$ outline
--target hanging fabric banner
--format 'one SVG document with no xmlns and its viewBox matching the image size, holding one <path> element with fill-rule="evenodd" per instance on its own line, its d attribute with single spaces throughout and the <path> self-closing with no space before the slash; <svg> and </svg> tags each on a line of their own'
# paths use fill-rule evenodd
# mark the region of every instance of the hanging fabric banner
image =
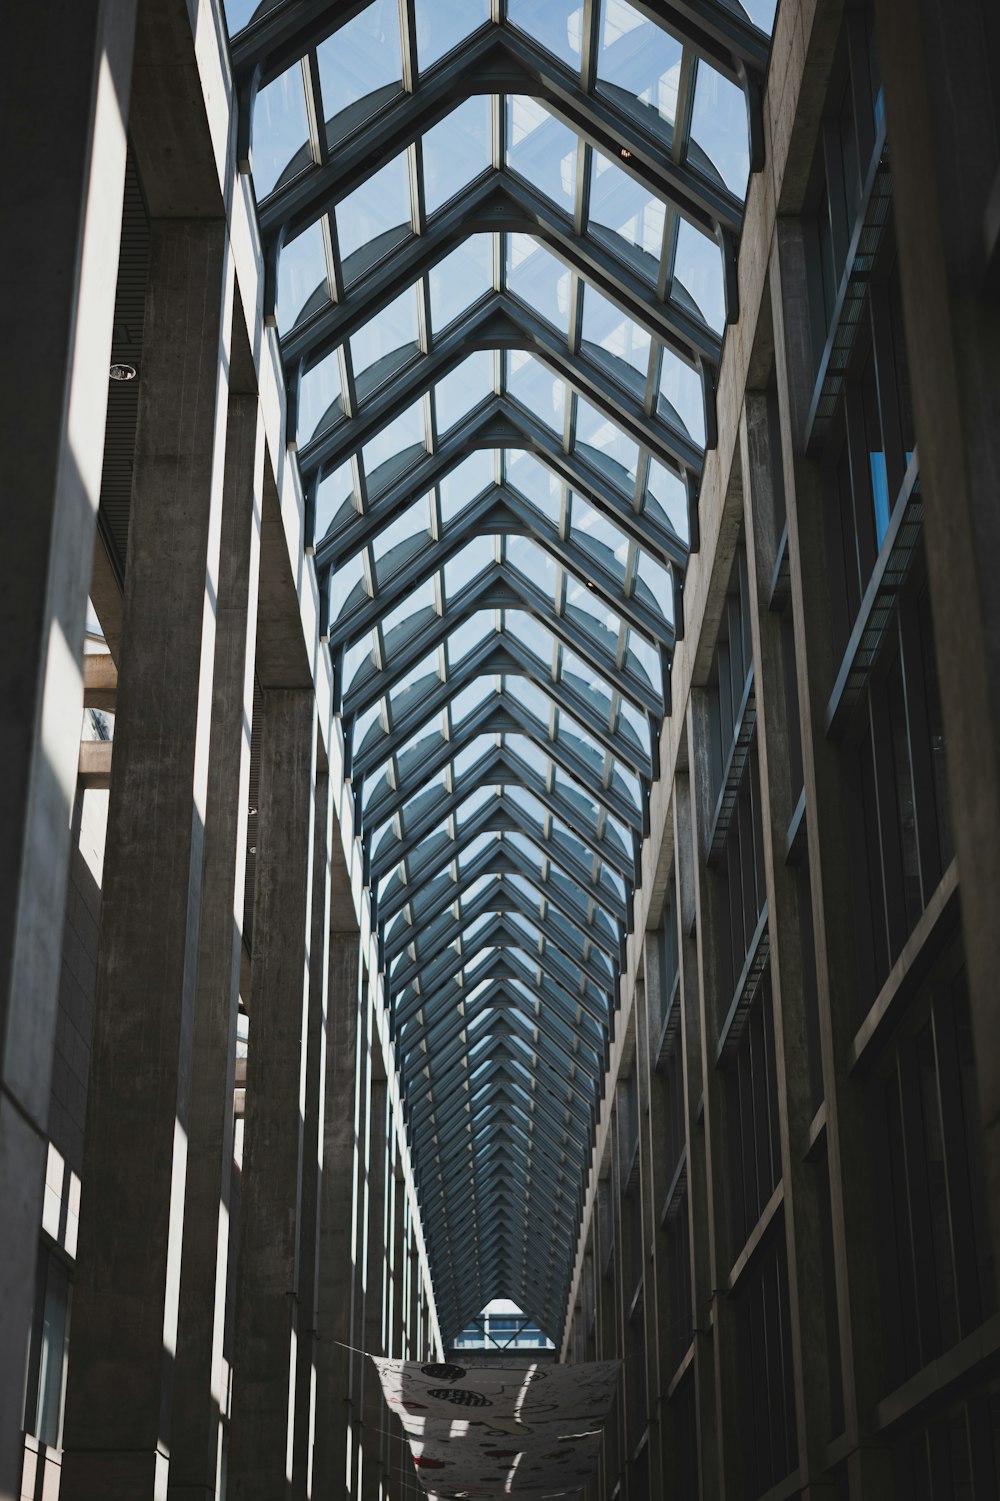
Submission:
<svg viewBox="0 0 1000 1501">
<path fill-rule="evenodd" d="M 574 1496 L 592 1477 L 600 1449 L 602 1425 L 614 1396 L 620 1361 L 563 1365 L 506 1366 L 407 1362 L 371 1356 L 378 1370 L 387 1406 L 398 1415 L 409 1440 L 418 1477 L 433 1497 L 446 1501 L 507 1496 Z"/>
</svg>

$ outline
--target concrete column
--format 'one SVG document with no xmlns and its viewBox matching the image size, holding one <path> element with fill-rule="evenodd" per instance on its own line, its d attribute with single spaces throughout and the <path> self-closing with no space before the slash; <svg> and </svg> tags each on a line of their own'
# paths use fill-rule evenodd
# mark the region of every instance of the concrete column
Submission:
<svg viewBox="0 0 1000 1501">
<path fill-rule="evenodd" d="M 229 399 L 203 879 L 188 1144 L 188 1164 L 170 1453 L 169 1496 L 175 1500 L 206 1501 L 218 1492 L 222 1409 L 225 1404 L 222 1345 L 225 1319 L 231 1204 L 236 1030 L 242 949 L 248 803 L 264 452 L 264 434 L 256 395 L 233 396 Z"/>
<path fill-rule="evenodd" d="M 5 357 L 0 374 L 0 432 L 5 547 L 0 548 L 0 760 L 5 770 L 0 785 L 0 1148 L 0 1473 L 0 1495 L 18 1495 L 22 1445 L 20 1418 L 45 1168 L 47 1123 L 60 965 L 60 915 L 64 912 L 83 697 L 83 636 L 100 485 L 121 220 L 136 0 L 82 0 L 60 7 L 42 36 L 35 6 L 6 5 L 0 26 L 5 76 L 0 101 L 0 135 L 6 144 L 0 167 L 0 187 L 9 229 L 0 241 Z"/>
<path fill-rule="evenodd" d="M 327 768 L 317 778 L 316 790 L 312 919 L 309 962 L 309 1002 L 302 1189 L 302 1222 L 293 1473 L 293 1495 L 297 1501 L 306 1501 L 312 1494 L 313 1450 L 316 1420 L 316 1343 L 319 1279 L 319 1210 L 322 1187 L 328 1029 L 328 997 L 331 891 L 331 857 L 334 833 L 333 801 Z"/>
<path fill-rule="evenodd" d="M 255 896 L 244 1154 L 240 1212 L 239 1284 L 237 1298 L 233 1403 L 226 1488 L 235 1501 L 276 1501 L 290 1493 L 299 1287 L 305 1060 L 308 1013 L 316 739 L 315 701 L 311 688 L 272 688 L 263 691 L 258 847 Z"/>
<path fill-rule="evenodd" d="M 367 1249 L 365 1259 L 365 1292 L 362 1348 L 369 1353 L 384 1353 L 388 1347 L 386 1323 L 386 1298 L 392 1294 L 387 1282 L 389 1252 L 386 1235 L 392 1222 L 386 1213 L 388 1196 L 386 1128 L 387 1086 L 385 1079 L 373 1079 L 370 1104 L 371 1129 L 371 1151 L 368 1175 Z M 385 1475 L 384 1453 L 387 1447 L 381 1430 L 389 1426 L 383 1419 L 384 1406 L 380 1384 L 371 1370 L 365 1372 L 362 1403 L 364 1462 L 362 1495 L 365 1501 L 376 1501 Z"/>
<path fill-rule="evenodd" d="M 957 0 L 945 7 L 928 0 L 876 0 L 875 9 L 894 186 L 893 198 L 914 414 L 920 461 L 928 563 L 948 763 L 953 835 L 961 878 L 963 926 L 995 1249 L 1000 1256 L 1000 1010 L 996 1005 L 1000 950 L 996 906 L 1000 880 L 1000 591 L 1000 507 L 996 504 L 1000 457 L 1000 161 L 996 60 L 999 41 L 996 8 L 986 0 Z"/>
<path fill-rule="evenodd" d="M 66 1414 L 63 1489 L 67 1498 L 162 1496 L 166 1485 L 177 1322 L 214 657 L 233 278 L 223 223 L 203 221 L 154 221 L 147 301 L 103 893 L 79 1242 Z"/>
<path fill-rule="evenodd" d="M 823 1265 L 823 1224 L 820 1197 L 827 1190 L 813 1163 L 807 1160 L 813 1116 L 803 982 L 803 956 L 799 939 L 798 894 L 795 873 L 784 858 L 797 790 L 789 785 L 789 726 L 798 706 L 786 697 L 780 615 L 769 608 L 770 585 L 778 558 L 779 541 L 773 477 L 782 473 L 781 452 L 772 452 L 766 394 L 747 391 L 740 423 L 740 447 L 757 718 L 765 876 L 769 917 L 771 995 L 774 1019 L 775 1057 L 788 1270 L 791 1347 L 795 1394 L 799 1473 L 803 1498 L 832 1494 L 833 1482 L 826 1472 L 825 1454 L 830 1438 L 830 1389 Z"/>
<path fill-rule="evenodd" d="M 328 1003 L 329 1026 L 320 1211 L 320 1246 L 316 1357 L 316 1430 L 313 1463 L 313 1493 L 330 1501 L 347 1501 L 353 1457 L 349 1453 L 351 1354 L 344 1346 L 352 1344 L 352 1284 L 357 1281 L 356 1256 L 358 1248 L 355 1205 L 359 1186 L 356 1173 L 360 1114 L 358 1072 L 363 1060 L 363 1034 L 359 1028 L 361 967 L 359 938 L 356 932 L 331 933 Z"/>
<path fill-rule="evenodd" d="M 789 542 L 789 555 L 823 1072 L 835 1274 L 844 1392 L 844 1417 L 852 1496 L 891 1494 L 890 1457 L 885 1449 L 862 1447 L 862 1422 L 882 1395 L 883 1365 L 877 1259 L 872 1253 L 872 1207 L 875 1202 L 867 1098 L 864 1082 L 849 1076 L 846 1064 L 856 1028 L 854 942 L 851 894 L 852 873 L 846 835 L 839 749 L 825 735 L 825 710 L 834 676 L 833 630 L 829 612 L 820 467 L 804 455 L 802 442 L 813 374 L 805 245 L 799 224 L 780 220 L 769 272 Z"/>
<path fill-rule="evenodd" d="M 639 1100 L 640 1222 L 645 1360 L 646 1419 L 649 1425 L 648 1460 L 648 1490 L 654 1496 L 662 1495 L 665 1489 L 664 1438 L 670 1425 L 665 1392 L 671 1373 L 662 1357 L 666 1322 L 664 1296 L 665 1288 L 658 1273 L 666 1271 L 665 1260 L 661 1255 L 660 1218 L 668 1186 L 664 1158 L 664 1101 L 662 1083 L 654 1077 L 653 1050 L 659 1041 L 659 1031 L 651 1038 L 650 1009 L 658 1020 L 660 1012 L 658 960 L 655 930 L 648 930 L 644 944 L 643 981 L 637 981 L 634 1008 L 636 1031 L 636 1057 L 634 1066 L 638 1076 Z"/>
</svg>

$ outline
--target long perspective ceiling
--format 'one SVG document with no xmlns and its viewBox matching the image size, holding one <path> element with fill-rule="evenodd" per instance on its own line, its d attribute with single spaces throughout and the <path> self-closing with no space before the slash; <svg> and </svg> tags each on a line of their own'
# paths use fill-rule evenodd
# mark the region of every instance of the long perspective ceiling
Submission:
<svg viewBox="0 0 1000 1501">
<path fill-rule="evenodd" d="M 715 443 L 715 388 L 724 327 L 738 316 L 736 259 L 748 174 L 762 166 L 761 98 L 776 0 L 374 0 L 225 0 L 240 108 L 240 160 L 252 171 L 266 264 L 266 317 L 277 324 L 287 378 L 288 435 L 298 458 L 371 897 L 440 1324 L 448 1338 L 495 1297 L 511 1298 L 557 1338 L 564 1315 L 649 808 L 675 643 L 683 634 L 685 561 L 698 544 L 698 495 L 705 450 Z"/>
</svg>

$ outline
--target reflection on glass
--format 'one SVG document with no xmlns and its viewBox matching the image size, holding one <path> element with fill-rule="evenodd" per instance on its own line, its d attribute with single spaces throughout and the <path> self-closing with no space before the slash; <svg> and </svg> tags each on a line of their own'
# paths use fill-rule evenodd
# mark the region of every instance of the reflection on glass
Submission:
<svg viewBox="0 0 1000 1501">
<path fill-rule="evenodd" d="M 682 51 L 681 43 L 660 26 L 646 19 L 625 0 L 605 0 L 597 67 L 599 85 L 628 107 L 667 126 L 672 126 L 675 120 Z"/>
<path fill-rule="evenodd" d="M 554 375 L 533 356 L 522 350 L 513 350 L 506 353 L 506 386 L 508 393 L 521 403 L 531 413 L 560 436 L 563 428 L 566 390 L 565 383 Z"/>
<path fill-rule="evenodd" d="M 610 419 L 583 398 L 577 398 L 576 446 L 588 450 L 587 457 L 601 468 L 625 494 L 631 496 L 634 490 L 638 460 L 638 444 L 630 438 Z"/>
<path fill-rule="evenodd" d="M 338 29 L 316 48 L 324 113 L 327 122 L 360 101 L 395 85 L 397 90 L 402 89 L 402 68 L 397 5 L 394 0 L 376 0 Z M 351 129 L 363 120 L 380 101 L 375 96 L 368 109 L 354 110 L 345 122 Z"/>
<path fill-rule="evenodd" d="M 440 499 L 441 520 L 444 527 L 494 481 L 494 458 L 491 450 L 477 449 L 441 479 L 438 487 Z"/>
<path fill-rule="evenodd" d="M 619 369 L 615 372 L 620 378 L 624 376 L 630 389 L 636 389 L 636 382 L 629 377 L 633 371 L 639 378 L 638 389 L 641 396 L 648 372 L 651 341 L 649 333 L 627 316 L 593 287 L 587 286 L 583 296 L 582 340 L 589 346 L 587 353 L 600 361 L 602 350 L 613 365 L 628 367 L 626 371 Z"/>
<path fill-rule="evenodd" d="M 359 553 L 337 568 L 330 570 L 330 621 L 337 621 L 346 602 L 364 580 L 363 556 Z"/>
<path fill-rule="evenodd" d="M 409 230 L 411 219 L 410 193 L 407 155 L 404 151 L 371 176 L 337 206 L 336 217 L 340 252 L 346 281 L 352 279 L 364 268 L 360 263 L 355 267 L 348 268 L 349 258 L 363 247 L 370 246 L 373 252 L 378 248 L 372 244 L 384 236 L 390 238 Z"/>
<path fill-rule="evenodd" d="M 490 0 L 415 0 L 418 67 L 424 72 L 490 19 Z"/>
<path fill-rule="evenodd" d="M 525 96 L 507 96 L 507 165 L 558 206 L 572 214 L 575 192 L 578 137 L 550 114 L 539 101 Z"/>
<path fill-rule="evenodd" d="M 252 162 L 254 189 L 258 202 L 264 199 L 282 179 L 288 180 L 311 162 L 307 145 L 308 129 L 301 66 L 297 63 L 259 91 L 254 105 Z"/>
<path fill-rule="evenodd" d="M 430 537 L 430 514 L 429 497 L 425 495 L 407 508 L 375 536 L 372 543 L 377 582 L 383 584 L 418 550 L 414 542 L 424 543 Z"/>
<path fill-rule="evenodd" d="M 370 497 L 386 488 L 400 471 L 414 460 L 413 449 L 423 449 L 425 441 L 425 425 L 424 404 L 421 398 L 388 423 L 379 429 L 372 439 L 362 447 L 362 457 Z M 401 460 L 396 465 L 389 462 L 396 459 Z"/>
<path fill-rule="evenodd" d="M 504 450 L 505 481 L 528 500 L 554 525 L 559 526 L 561 512 L 562 484 L 556 475 L 544 464 L 532 454 L 524 450 Z"/>
<path fill-rule="evenodd" d="M 699 446 L 704 446 L 705 436 L 704 405 L 701 381 L 697 373 L 669 350 L 663 350 L 659 390 L 658 413 L 675 428 L 679 424 Z"/>
<path fill-rule="evenodd" d="M 470 355 L 445 377 L 438 381 L 434 389 L 437 430 L 439 436 L 443 436 L 474 407 L 493 393 L 493 352 L 488 350 L 479 350 Z"/>
<path fill-rule="evenodd" d="M 317 222 L 309 227 L 298 237 L 282 247 L 278 269 L 277 323 L 280 334 L 285 334 L 291 329 L 308 303 L 310 314 L 330 299 L 326 279 L 327 269 L 321 225 Z"/>
<path fill-rule="evenodd" d="M 568 268 L 532 237 L 517 232 L 506 235 L 506 288 L 557 329 L 565 336 L 568 330 L 571 275 Z"/>
<path fill-rule="evenodd" d="M 415 288 L 410 287 L 354 334 L 349 341 L 356 381 L 365 372 L 371 370 L 376 375 L 375 367 L 388 356 L 402 350 L 408 355 L 418 348 L 418 314 Z M 392 369 L 398 362 L 389 362 Z"/>
<path fill-rule="evenodd" d="M 317 544 L 321 541 L 340 512 L 345 509 L 350 513 L 354 511 L 354 484 L 351 463 L 347 462 L 329 474 L 324 475 L 317 488 L 315 515 L 315 537 Z"/>
<path fill-rule="evenodd" d="M 716 178 L 741 200 L 745 197 L 749 173 L 749 149 L 746 106 L 742 91 L 702 60 L 698 64 L 692 117 L 689 161 Z"/>
<path fill-rule="evenodd" d="M 428 276 L 432 327 L 435 335 L 439 334 L 467 310 L 493 289 L 493 235 L 478 234 L 469 237 L 431 269 Z"/>
<path fill-rule="evenodd" d="M 583 25 L 583 0 L 507 0 L 507 18 L 514 26 L 523 31 L 536 43 L 553 54 L 577 73 L 580 69 Z"/>
<path fill-rule="evenodd" d="M 665 217 L 665 206 L 615 163 L 594 150 L 592 163 L 590 217 L 591 228 L 605 231 L 607 235 L 623 239 L 631 248 L 644 254 L 629 258 L 649 281 L 655 281 L 661 252 Z"/>
<path fill-rule="evenodd" d="M 687 221 L 680 219 L 674 265 L 673 295 L 679 301 L 685 301 L 678 284 L 710 327 L 720 334 L 725 325 L 725 309 L 722 258 L 719 247 Z"/>
<path fill-rule="evenodd" d="M 319 363 L 304 374 L 300 386 L 297 434 L 297 442 L 302 445 L 329 427 L 343 415 L 340 399 L 342 392 L 338 350 L 334 350 Z"/>
<path fill-rule="evenodd" d="M 422 139 L 425 208 L 428 218 L 481 174 L 490 168 L 492 160 L 491 98 L 486 95 L 473 95 L 446 117 L 426 132 Z"/>
<path fill-rule="evenodd" d="M 444 570 L 445 598 L 449 601 L 466 585 L 494 564 L 496 556 L 496 539 L 488 534 L 476 537 L 445 564 Z"/>
<path fill-rule="evenodd" d="M 646 505 L 654 504 L 654 513 L 658 509 L 680 539 L 686 543 L 690 540 L 687 497 L 685 485 L 679 476 L 656 460 L 650 460 L 649 471 L 646 489 L 647 496 Z"/>
</svg>

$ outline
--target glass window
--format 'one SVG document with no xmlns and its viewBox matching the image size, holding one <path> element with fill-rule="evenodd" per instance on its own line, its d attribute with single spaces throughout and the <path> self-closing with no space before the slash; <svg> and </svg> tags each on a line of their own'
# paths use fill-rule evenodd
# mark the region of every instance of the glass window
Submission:
<svg viewBox="0 0 1000 1501">
<path fill-rule="evenodd" d="M 354 128 L 390 93 L 402 90 L 402 66 L 397 5 L 394 0 L 377 0 L 339 28 L 316 48 L 325 119 L 330 143 Z M 354 109 L 334 126 L 334 119 L 364 99 L 368 108 Z"/>
<path fill-rule="evenodd" d="M 580 0 L 507 0 L 507 16 L 511 23 L 577 73 L 580 69 L 583 22 L 583 6 Z"/>
<path fill-rule="evenodd" d="M 334 350 L 318 364 L 304 374 L 300 386 L 297 432 L 297 441 L 301 445 L 331 426 L 343 416 L 339 352 Z"/>
<path fill-rule="evenodd" d="M 301 66 L 297 63 L 258 92 L 254 107 L 252 159 L 254 189 L 258 202 L 268 196 L 281 181 L 289 180 L 312 161 L 308 146 L 308 126 Z"/>
<path fill-rule="evenodd" d="M 601 361 L 601 350 L 618 378 L 641 396 L 648 372 L 651 341 L 649 333 L 620 310 L 593 287 L 589 286 L 584 290 L 582 336 L 584 344 L 588 346 L 587 353 Z"/>
<path fill-rule="evenodd" d="M 54 1449 L 59 1447 L 61 1440 L 62 1406 L 65 1369 L 68 1349 L 70 1288 L 68 1273 L 44 1248 L 39 1249 L 35 1289 L 35 1305 L 30 1329 L 23 1423 L 24 1430 L 46 1446 Z"/>
<path fill-rule="evenodd" d="M 470 355 L 437 383 L 434 389 L 437 429 L 438 435 L 443 436 L 472 409 L 493 393 L 493 373 L 494 359 L 492 351 L 480 350 Z"/>
<path fill-rule="evenodd" d="M 506 235 L 506 286 L 511 293 L 525 303 L 565 336 L 568 331 L 571 274 L 568 269 L 537 241 L 528 235 L 513 233 Z"/>
<path fill-rule="evenodd" d="M 705 439 L 704 405 L 701 381 L 696 371 L 682 361 L 671 351 L 664 349 L 662 358 L 658 404 L 658 414 L 675 427 L 681 427 L 700 447 L 704 447 Z"/>
<path fill-rule="evenodd" d="M 478 577 L 495 562 L 497 538 L 487 535 L 481 535 L 476 537 L 449 560 L 443 568 L 446 600 L 450 600 L 472 580 Z"/>
<path fill-rule="evenodd" d="M 385 583 L 419 548 L 412 544 L 417 540 L 421 545 L 430 538 L 430 514 L 429 497 L 425 495 L 411 506 L 407 508 L 393 521 L 377 534 L 372 543 L 377 579 L 380 584 Z"/>
<path fill-rule="evenodd" d="M 650 282 L 655 282 L 661 253 L 665 219 L 665 205 L 615 163 L 597 151 L 592 151 L 590 228 L 622 254 L 623 248 L 615 242 L 624 241 L 630 253 L 626 252 L 627 258 Z"/>
<path fill-rule="evenodd" d="M 553 374 L 533 356 L 522 350 L 513 350 L 506 353 L 506 386 L 508 393 L 521 403 L 532 414 L 561 436 L 564 420 L 566 388 L 564 382 Z"/>
<path fill-rule="evenodd" d="M 668 469 L 657 460 L 650 460 L 646 504 L 654 513 L 659 512 L 681 540 L 687 543 L 689 539 L 689 521 L 686 489 L 684 483 L 674 471 Z"/>
<path fill-rule="evenodd" d="M 338 568 L 332 569 L 330 573 L 330 621 L 337 621 L 347 601 L 364 581 L 363 555 L 358 553 Z"/>
<path fill-rule="evenodd" d="M 415 0 L 415 10 L 418 64 L 421 71 L 426 71 L 467 37 L 490 20 L 490 0 Z"/>
<path fill-rule="evenodd" d="M 392 421 L 380 428 L 373 438 L 362 447 L 362 457 L 370 496 L 385 489 L 401 471 L 412 463 L 416 455 L 414 451 L 423 448 L 425 439 L 424 402 L 420 400 L 409 407 Z"/>
<path fill-rule="evenodd" d="M 493 236 L 488 233 L 471 236 L 431 269 L 428 276 L 432 328 L 435 334 L 439 334 L 465 312 L 493 289 Z"/>
<path fill-rule="evenodd" d="M 572 214 L 575 192 L 578 137 L 564 125 L 552 117 L 539 101 L 525 96 L 507 96 L 507 165 L 558 206 Z"/>
<path fill-rule="evenodd" d="M 556 475 L 534 455 L 523 450 L 504 450 L 505 481 L 544 515 L 553 525 L 558 526 L 560 521 L 562 493 L 562 484 Z"/>
<path fill-rule="evenodd" d="M 278 270 L 277 324 L 280 334 L 287 333 L 304 312 L 312 313 L 329 301 L 326 259 L 321 226 L 316 222 L 281 249 Z"/>
<path fill-rule="evenodd" d="M 749 175 L 749 148 L 745 100 L 742 91 L 702 60 L 698 62 L 689 151 L 689 158 L 693 164 L 717 179 L 741 200 L 745 197 Z"/>
<path fill-rule="evenodd" d="M 317 543 L 324 538 L 335 520 L 344 513 L 348 516 L 355 511 L 353 470 L 349 461 L 323 477 L 318 486 L 316 500 L 315 529 L 314 535 Z"/>
<path fill-rule="evenodd" d="M 388 374 L 419 348 L 418 313 L 415 287 L 410 287 L 354 334 L 349 340 L 355 378 L 363 391 L 371 388 L 383 377 L 382 368 Z M 371 370 L 371 378 L 362 384 L 358 378 Z"/>
<path fill-rule="evenodd" d="M 680 219 L 674 265 L 673 295 L 681 303 L 689 302 L 712 329 L 721 334 L 725 325 L 725 301 L 721 252 L 716 244 L 685 220 Z"/>
<path fill-rule="evenodd" d="M 635 112 L 664 126 L 672 126 L 675 120 L 682 51 L 681 43 L 663 28 L 645 19 L 625 0 L 606 0 L 602 23 L 597 68 L 599 86 Z"/>
<path fill-rule="evenodd" d="M 374 262 L 381 250 L 387 249 L 410 232 L 411 210 L 407 153 L 403 152 L 377 171 L 344 199 L 335 209 L 339 246 L 345 282 L 351 282 Z M 352 263 L 352 258 L 363 249 L 367 252 Z"/>
<path fill-rule="evenodd" d="M 489 95 L 474 95 L 425 133 L 422 140 L 425 209 L 429 217 L 451 200 L 476 178 L 489 169 L 492 163 L 492 101 Z"/>
<path fill-rule="evenodd" d="M 576 447 L 583 450 L 589 461 L 595 463 L 625 493 L 631 497 L 634 490 L 638 460 L 638 444 L 630 438 L 609 418 L 582 398 L 577 398 Z"/>
<path fill-rule="evenodd" d="M 494 482 L 494 461 L 492 451 L 480 448 L 472 453 L 441 479 L 438 488 L 440 500 L 441 521 L 445 525 L 452 520 L 474 499 Z"/>
</svg>

